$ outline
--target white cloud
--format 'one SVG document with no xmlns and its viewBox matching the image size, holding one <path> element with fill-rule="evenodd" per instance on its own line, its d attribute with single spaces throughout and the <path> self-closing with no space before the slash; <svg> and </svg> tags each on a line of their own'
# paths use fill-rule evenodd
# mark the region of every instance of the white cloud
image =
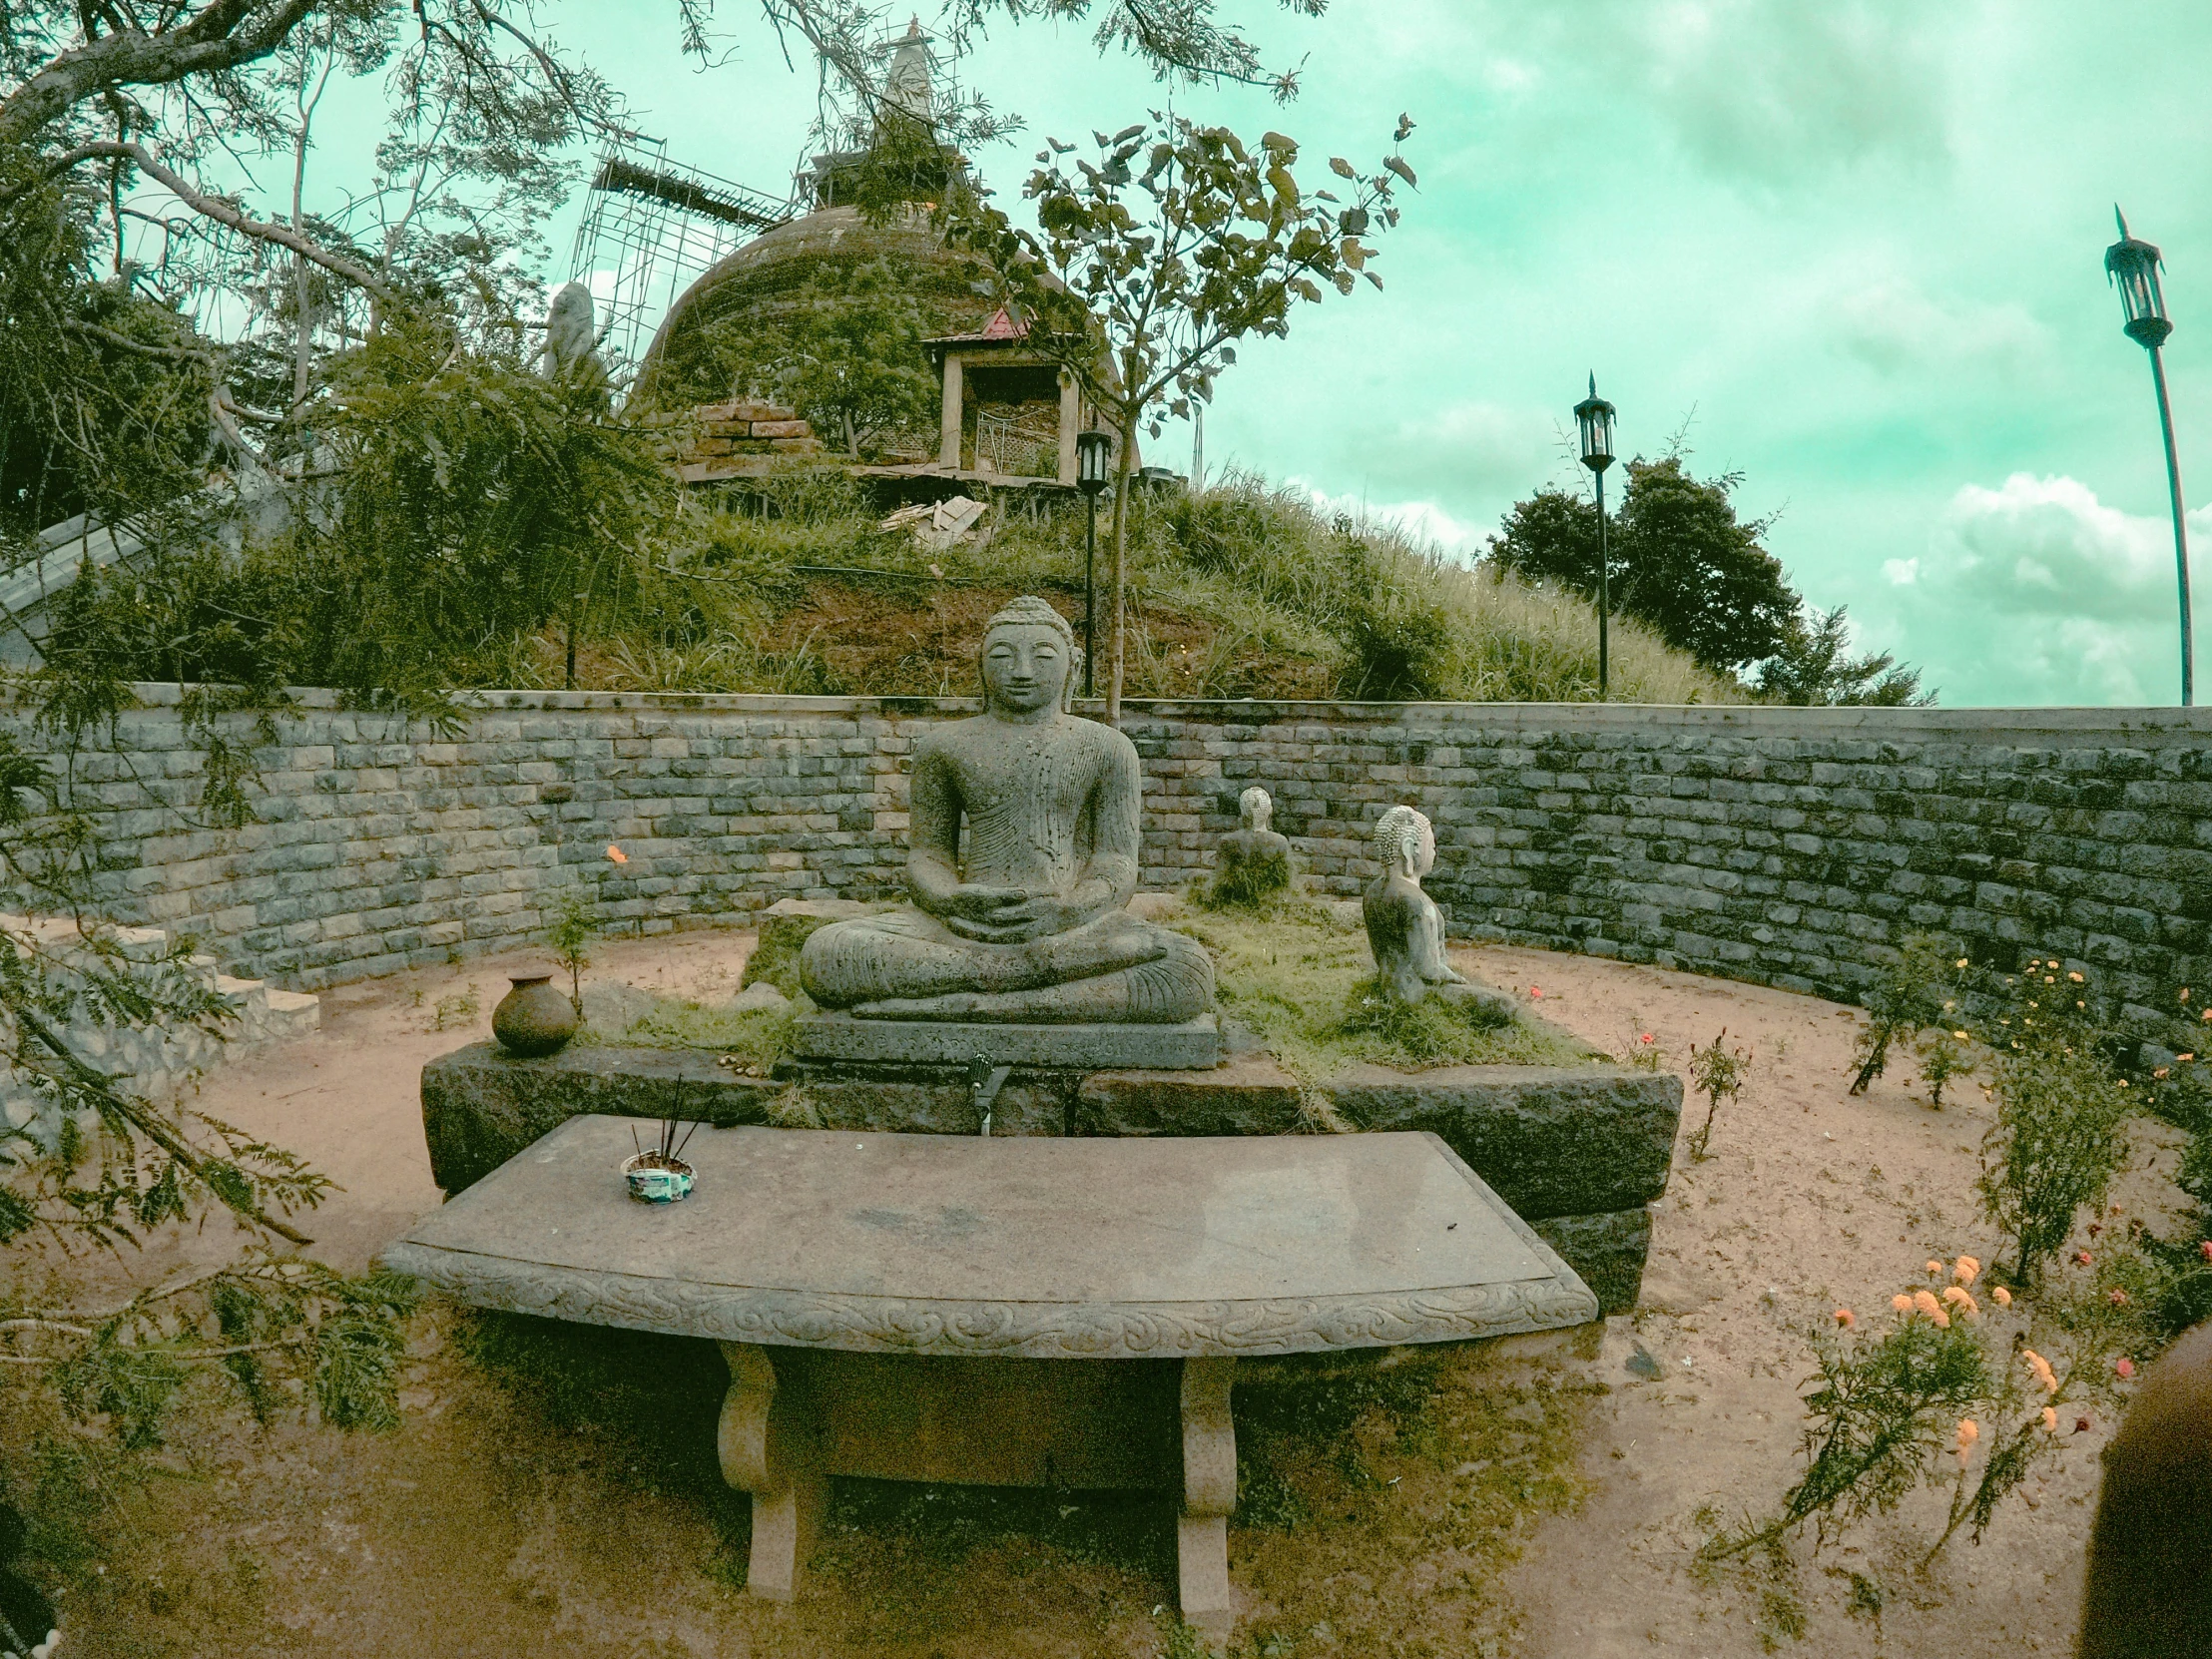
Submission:
<svg viewBox="0 0 2212 1659">
<path fill-rule="evenodd" d="M 1377 502 L 1353 493 L 1332 493 L 1314 485 L 1310 479 L 1294 476 L 1288 480 L 1291 486 L 1305 491 L 1317 510 L 1328 516 L 1344 515 L 1356 522 L 1394 527 L 1417 543 L 1431 543 L 1448 552 L 1478 557 L 1487 543 L 1468 525 L 1452 516 L 1433 500 Z"/>
<path fill-rule="evenodd" d="M 1843 349 L 1882 372 L 1974 365 L 2016 375 L 2042 365 L 2051 354 L 2050 332 L 2022 305 L 2012 302 L 1990 305 L 1947 303 L 1931 297 L 1908 278 L 1882 277 L 1836 294 L 1831 309 Z"/>
<path fill-rule="evenodd" d="M 2178 683 L 2175 572 L 2170 518 L 2130 514 L 2103 503 L 2088 486 L 2070 477 L 2017 473 L 1995 489 L 1969 484 L 1953 495 L 1924 557 L 1886 562 L 1884 573 L 1927 608 L 1910 620 L 1915 632 L 1948 636 L 1928 652 L 1943 674 L 1985 686 L 1993 701 L 2020 704 L 2159 704 L 2173 701 Z M 2192 540 L 2212 536 L 2212 507 L 2189 515 Z"/>
<path fill-rule="evenodd" d="M 1620 31 L 1620 47 L 1636 52 L 1654 105 L 1694 156 L 1715 170 L 1777 183 L 1811 169 L 1854 163 L 1884 153 L 1914 161 L 1946 155 L 1948 89 L 1929 10 L 1920 0 L 1835 0 L 1826 4 L 1778 4 L 1773 0 L 1675 0 L 1637 10 L 1638 29 Z"/>
</svg>

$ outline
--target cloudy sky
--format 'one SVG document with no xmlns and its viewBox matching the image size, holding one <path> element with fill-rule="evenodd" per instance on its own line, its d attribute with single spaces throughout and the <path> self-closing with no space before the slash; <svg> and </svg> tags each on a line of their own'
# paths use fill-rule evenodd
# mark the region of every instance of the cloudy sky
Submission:
<svg viewBox="0 0 2212 1659">
<path fill-rule="evenodd" d="M 1288 340 L 1255 345 L 1223 380 L 1206 438 L 1210 472 L 1229 458 L 1413 521 L 1472 554 L 1514 499 L 1562 473 L 1559 432 L 1589 373 L 1619 406 L 1622 450 L 1657 451 L 1685 423 L 1694 468 L 1741 472 L 1746 510 L 1783 513 L 1769 543 L 1815 604 L 1847 604 L 1864 641 L 1921 666 L 1944 704 L 2159 704 L 2178 697 L 2173 549 L 2150 373 L 2100 270 L 2117 198 L 2136 233 L 2164 247 L 2177 330 L 2167 349 L 2184 477 L 2212 504 L 2212 8 L 2119 0 L 1339 0 L 1316 21 L 1252 1 L 1227 7 L 1280 60 L 1306 59 L 1305 93 L 1287 110 L 1248 90 L 1178 92 L 1179 113 L 1298 137 L 1316 171 L 1329 153 L 1377 160 L 1401 109 L 1420 125 L 1404 150 L 1421 177 L 1380 265 L 1389 286 L 1304 310 Z M 815 77 L 791 70 L 747 0 L 723 0 L 727 60 L 705 72 L 679 61 L 672 0 L 575 0 L 547 12 L 556 35 L 613 78 L 673 158 L 781 194 L 802 154 Z M 1127 126 L 1164 96 L 1133 63 L 1098 57 L 1081 29 L 1003 25 L 958 68 L 964 82 L 1028 121 L 1028 133 L 975 158 L 1003 201 L 1014 197 L 1039 138 Z M 575 209 L 555 229 L 555 279 L 565 276 Z M 2211 504 L 2190 515 L 2199 548 L 2212 544 Z M 1182 465 L 1187 431 L 1160 446 Z"/>
</svg>

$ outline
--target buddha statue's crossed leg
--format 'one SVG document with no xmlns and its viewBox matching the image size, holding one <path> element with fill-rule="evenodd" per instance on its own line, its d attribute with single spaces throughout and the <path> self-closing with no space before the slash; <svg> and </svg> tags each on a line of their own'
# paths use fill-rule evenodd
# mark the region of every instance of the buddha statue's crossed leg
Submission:
<svg viewBox="0 0 2212 1659">
<path fill-rule="evenodd" d="M 1123 911 L 1111 912 L 1075 929 L 1019 944 L 994 944 L 962 939 L 934 917 L 910 909 L 837 923 L 819 930 L 807 940 L 802 953 L 802 979 L 817 1002 L 831 1008 L 863 1006 L 872 1012 L 882 1002 L 933 998 L 951 994 L 1004 994 L 1091 979 L 1158 959 L 1172 951 L 1175 937 Z"/>
</svg>

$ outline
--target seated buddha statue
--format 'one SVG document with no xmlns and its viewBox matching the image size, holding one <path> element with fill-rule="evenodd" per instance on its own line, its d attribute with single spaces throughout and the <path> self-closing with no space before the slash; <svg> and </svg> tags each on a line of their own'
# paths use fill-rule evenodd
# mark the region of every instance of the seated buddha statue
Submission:
<svg viewBox="0 0 2212 1659">
<path fill-rule="evenodd" d="M 1141 779 L 1135 747 L 1118 730 L 1066 713 L 1066 695 L 1077 654 L 1067 621 L 1041 599 L 1020 597 L 988 621 L 979 657 L 985 712 L 929 731 L 917 741 L 911 768 L 907 907 L 821 927 L 802 947 L 801 980 L 817 1003 L 860 1018 L 1031 1023 L 1177 1023 L 1193 1019 L 1212 1006 L 1213 965 L 1197 941 L 1141 919 L 1123 908 L 1139 877 Z"/>
</svg>

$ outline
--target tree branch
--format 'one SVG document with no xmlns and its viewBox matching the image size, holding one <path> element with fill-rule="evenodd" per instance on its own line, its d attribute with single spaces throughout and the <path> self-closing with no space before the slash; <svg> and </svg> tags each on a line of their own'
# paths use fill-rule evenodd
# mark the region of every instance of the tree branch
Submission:
<svg viewBox="0 0 2212 1659">
<path fill-rule="evenodd" d="M 311 1245 L 314 1241 L 273 1217 L 256 1204 L 232 1201 L 209 1176 L 207 1161 L 166 1124 L 113 1087 L 112 1080 L 83 1061 L 40 1016 L 26 1007 L 17 1007 L 15 1017 L 85 1085 L 97 1091 L 133 1127 L 191 1171 L 228 1208 L 245 1219 L 300 1246 Z"/>
<path fill-rule="evenodd" d="M 147 32 L 136 27 L 125 28 L 61 52 L 0 102 L 0 145 L 29 142 L 35 134 L 81 102 L 115 87 L 171 85 L 192 76 L 221 74 L 271 55 L 319 0 L 283 0 L 257 22 L 253 15 L 265 8 L 261 0 L 213 0 L 197 16 L 175 28 Z"/>
<path fill-rule="evenodd" d="M 111 156 L 130 160 L 144 173 L 164 186 L 194 211 L 247 237 L 280 246 L 363 288 L 388 303 L 396 303 L 399 295 L 385 281 L 356 262 L 330 252 L 294 230 L 253 219 L 232 203 L 198 189 L 136 142 L 101 141 L 82 145 L 58 158 L 48 169 L 49 176 L 83 160 Z"/>
</svg>

